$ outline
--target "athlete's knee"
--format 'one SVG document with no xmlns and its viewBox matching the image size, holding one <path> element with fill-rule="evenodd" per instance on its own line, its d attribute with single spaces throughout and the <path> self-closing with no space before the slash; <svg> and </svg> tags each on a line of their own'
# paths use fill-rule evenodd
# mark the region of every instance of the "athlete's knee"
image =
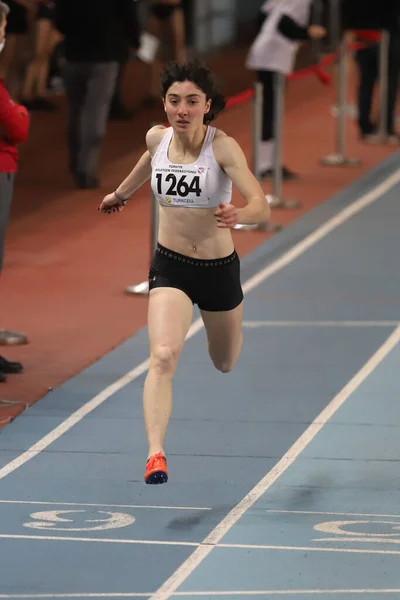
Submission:
<svg viewBox="0 0 400 600">
<path fill-rule="evenodd" d="M 213 351 L 213 347 L 209 345 L 209 354 L 214 365 L 216 369 L 225 374 L 230 373 L 235 366 L 241 352 L 242 344 L 243 340 L 243 336 L 241 334 L 239 342 L 236 348 L 231 348 L 225 352 L 218 352 L 217 348 Z"/>
<path fill-rule="evenodd" d="M 151 356 L 151 364 L 154 369 L 160 374 L 166 374 L 170 373 L 174 371 L 179 353 L 178 349 L 176 349 L 169 345 L 159 345 L 152 349 Z"/>
<path fill-rule="evenodd" d="M 221 373 L 226 374 L 231 372 L 235 366 L 236 360 L 219 360 L 213 359 L 213 363 L 216 369 L 220 371 Z"/>
</svg>

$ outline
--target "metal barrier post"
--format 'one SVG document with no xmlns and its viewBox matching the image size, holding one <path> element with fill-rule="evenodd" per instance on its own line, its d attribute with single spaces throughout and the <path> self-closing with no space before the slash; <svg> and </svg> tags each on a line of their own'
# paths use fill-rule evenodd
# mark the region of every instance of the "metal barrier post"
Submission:
<svg viewBox="0 0 400 600">
<path fill-rule="evenodd" d="M 150 259 L 151 261 L 156 248 L 158 236 L 159 216 L 159 210 L 158 203 L 153 193 L 151 193 L 151 204 L 150 227 Z M 125 292 L 128 294 L 145 296 L 149 294 L 149 285 L 148 280 L 141 283 L 132 285 L 125 288 Z"/>
<path fill-rule="evenodd" d="M 272 208 L 296 209 L 301 206 L 299 202 L 295 200 L 284 200 L 281 198 L 282 194 L 282 147 L 284 111 L 285 91 L 285 87 L 286 83 L 284 74 L 280 73 L 275 73 L 274 80 L 274 94 L 275 98 L 274 113 L 274 153 L 273 176 L 273 194 L 266 197 Z"/>
<path fill-rule="evenodd" d="M 343 38 L 340 43 L 339 50 L 338 80 L 337 89 L 337 106 L 338 112 L 337 125 L 336 152 L 321 159 L 322 164 L 329 166 L 356 166 L 360 164 L 359 159 L 345 156 L 346 127 L 346 119 L 347 115 L 346 104 L 347 83 L 346 78 L 346 61 L 348 54 L 348 48 L 347 41 Z"/>
<path fill-rule="evenodd" d="M 256 178 L 260 181 L 259 145 L 261 136 L 263 113 L 263 86 L 262 82 L 255 82 L 254 87 L 252 118 L 252 160 L 253 172 Z M 270 223 L 262 224 L 240 224 L 240 223 L 233 227 L 235 230 L 246 231 L 253 231 L 276 232 L 282 230 L 282 225 Z M 269 202 L 268 196 L 266 196 L 266 201 Z"/>
<path fill-rule="evenodd" d="M 260 180 L 260 154 L 259 150 L 260 138 L 260 133 L 262 129 L 263 99 L 263 86 L 262 82 L 257 81 L 254 85 L 253 110 L 252 127 L 252 160 L 253 172 L 257 179 Z"/>
<path fill-rule="evenodd" d="M 379 90 L 380 112 L 378 135 L 380 141 L 386 141 L 388 134 L 388 86 L 389 64 L 389 53 L 390 35 L 388 31 L 383 30 L 381 37 L 379 55 Z"/>
</svg>

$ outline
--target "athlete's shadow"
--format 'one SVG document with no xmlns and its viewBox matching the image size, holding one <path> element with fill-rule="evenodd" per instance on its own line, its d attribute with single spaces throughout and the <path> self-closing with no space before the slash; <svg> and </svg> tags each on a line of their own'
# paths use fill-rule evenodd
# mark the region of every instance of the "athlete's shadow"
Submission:
<svg viewBox="0 0 400 600">
<path fill-rule="evenodd" d="M 178 531 L 188 530 L 188 531 L 194 528 L 200 524 L 210 526 L 211 528 L 220 523 L 220 522 L 233 507 L 230 505 L 222 505 L 217 507 L 213 507 L 211 510 L 203 511 L 191 511 L 191 513 L 171 520 L 167 525 L 167 529 Z"/>
</svg>

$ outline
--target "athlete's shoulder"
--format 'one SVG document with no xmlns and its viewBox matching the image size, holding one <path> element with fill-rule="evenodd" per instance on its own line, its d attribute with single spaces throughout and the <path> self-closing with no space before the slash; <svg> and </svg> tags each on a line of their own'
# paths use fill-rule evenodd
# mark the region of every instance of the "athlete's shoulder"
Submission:
<svg viewBox="0 0 400 600">
<path fill-rule="evenodd" d="M 218 142 L 220 140 L 227 138 L 228 136 L 225 132 L 217 128 L 215 128 L 214 141 L 214 142 Z"/>
<path fill-rule="evenodd" d="M 157 148 L 168 130 L 168 128 L 163 125 L 155 125 L 149 129 L 146 135 L 146 144 L 149 151 L 152 156 L 157 149 Z"/>
<path fill-rule="evenodd" d="M 240 146 L 236 140 L 232 137 L 228 135 L 224 132 L 220 130 L 216 130 L 214 139 L 213 146 L 214 153 L 218 163 L 225 164 L 228 157 L 231 157 L 241 152 Z"/>
<path fill-rule="evenodd" d="M 218 129 L 216 129 L 213 144 L 214 142 L 214 147 L 229 148 L 238 146 L 238 144 L 235 139 L 227 134 L 223 131 Z"/>
</svg>

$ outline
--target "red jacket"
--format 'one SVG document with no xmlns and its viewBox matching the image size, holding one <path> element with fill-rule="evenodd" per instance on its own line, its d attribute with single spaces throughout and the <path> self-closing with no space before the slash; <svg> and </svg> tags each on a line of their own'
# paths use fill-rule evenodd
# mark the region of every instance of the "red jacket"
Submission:
<svg viewBox="0 0 400 600">
<path fill-rule="evenodd" d="M 28 137 L 29 123 L 30 119 L 26 108 L 13 102 L 10 97 L 2 80 L 0 78 L 0 172 L 5 172 L 12 173 L 17 171 L 18 153 L 17 145 L 25 141 Z"/>
</svg>

